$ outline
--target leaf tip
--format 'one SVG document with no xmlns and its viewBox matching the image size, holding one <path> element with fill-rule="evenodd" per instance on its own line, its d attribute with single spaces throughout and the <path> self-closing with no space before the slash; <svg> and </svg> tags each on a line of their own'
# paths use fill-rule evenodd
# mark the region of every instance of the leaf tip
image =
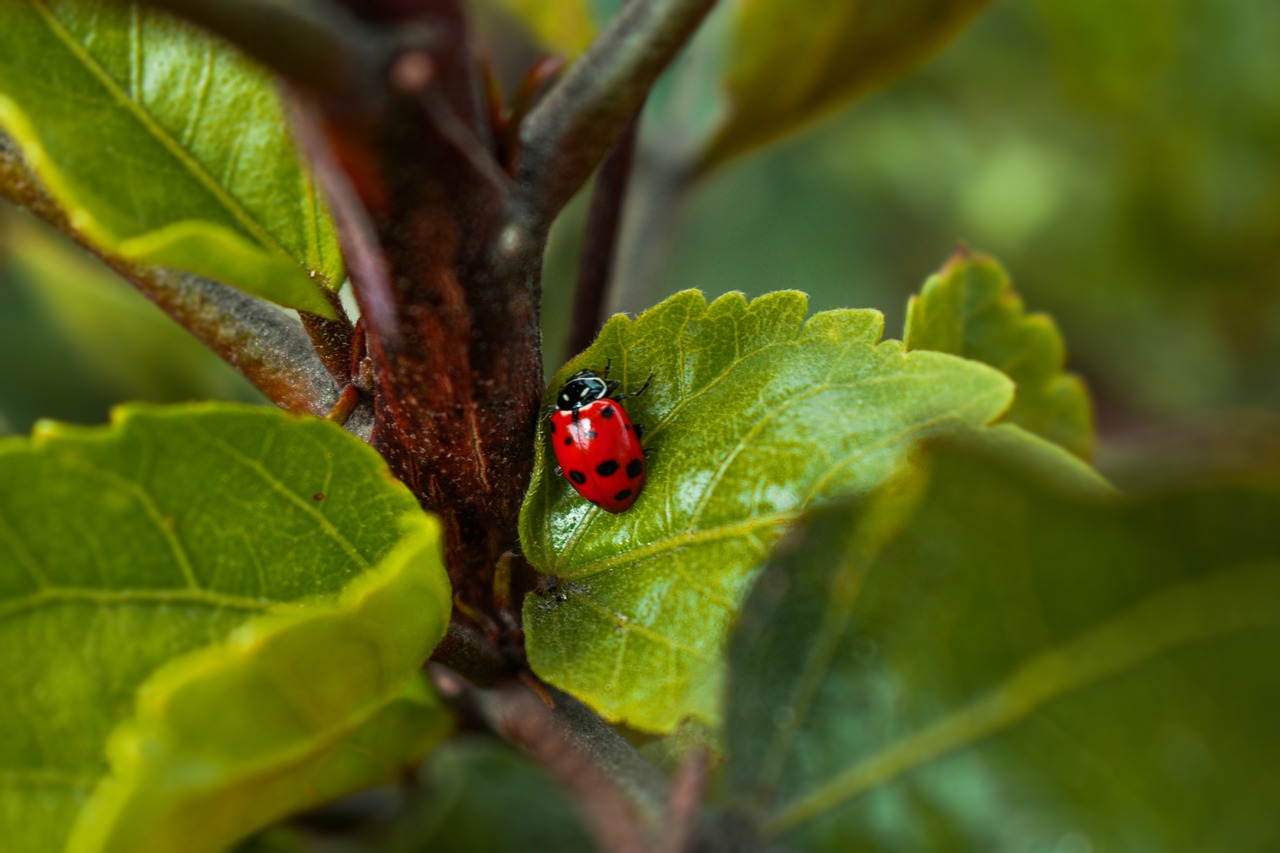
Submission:
<svg viewBox="0 0 1280 853">
<path fill-rule="evenodd" d="M 958 241 L 951 255 L 940 270 L 942 275 L 948 275 L 958 266 L 971 263 L 986 256 L 976 252 L 964 241 Z"/>
</svg>

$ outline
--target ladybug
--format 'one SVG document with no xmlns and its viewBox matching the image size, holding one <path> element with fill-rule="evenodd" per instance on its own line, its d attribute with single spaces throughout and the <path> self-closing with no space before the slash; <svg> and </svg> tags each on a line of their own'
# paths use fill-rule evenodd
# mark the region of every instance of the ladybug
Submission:
<svg viewBox="0 0 1280 853">
<path fill-rule="evenodd" d="M 580 371 L 571 376 L 560 389 L 555 406 L 549 410 L 550 436 L 558 466 L 557 473 L 565 476 L 576 491 L 589 501 L 610 513 L 620 513 L 632 506 L 646 482 L 646 467 L 641 441 L 644 426 L 632 423 L 619 401 L 641 395 L 649 385 L 652 375 L 637 392 L 617 395 L 620 382 L 609 379 L 607 364 L 603 376 L 590 369 Z"/>
</svg>

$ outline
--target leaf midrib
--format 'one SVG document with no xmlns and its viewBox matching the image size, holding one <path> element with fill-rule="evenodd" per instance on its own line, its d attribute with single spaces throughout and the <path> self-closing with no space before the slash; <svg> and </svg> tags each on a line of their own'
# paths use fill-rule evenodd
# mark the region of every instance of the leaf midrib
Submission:
<svg viewBox="0 0 1280 853">
<path fill-rule="evenodd" d="M 339 547 L 360 570 L 369 570 L 372 564 L 346 535 L 311 501 L 301 498 L 259 460 L 249 456 L 213 433 L 193 423 L 185 424 L 191 433 L 244 469 L 255 475 L 270 489 L 290 504 L 304 516 L 312 520 L 327 537 Z M 325 476 L 325 490 L 332 474 L 331 469 Z"/>
<path fill-rule="evenodd" d="M 827 473 L 817 480 L 801 503 L 793 509 L 766 515 L 754 516 L 743 521 L 706 528 L 693 526 L 697 519 L 690 522 L 684 529 L 643 546 L 577 565 L 552 566 L 552 570 L 576 579 L 588 577 L 618 566 L 631 564 L 669 550 L 676 550 L 694 544 L 737 536 L 759 528 L 791 523 L 800 517 L 834 475 L 852 463 L 903 441 L 911 441 L 910 437 L 934 427 L 952 418 L 960 418 L 961 414 L 986 402 L 988 398 L 1003 392 L 996 390 L 988 394 L 973 398 L 966 405 L 913 425 L 899 432 L 884 436 L 881 440 L 860 448 L 832 464 Z M 564 552 L 566 556 L 571 556 L 576 539 Z M 839 386 L 829 386 L 827 390 Z"/>
<path fill-rule="evenodd" d="M 1017 669 L 983 696 L 851 766 L 826 783 L 780 807 L 762 826 L 767 837 L 781 835 L 889 781 L 1016 725 L 1044 705 L 1149 662 L 1161 654 L 1199 642 L 1208 642 L 1238 633 L 1280 626 L 1280 610 L 1273 607 L 1276 592 L 1267 593 L 1268 586 L 1276 586 L 1280 565 L 1272 563 L 1226 570 L 1204 580 L 1186 581 L 1156 593 L 1077 638 L 1041 654 Z"/>
<path fill-rule="evenodd" d="M 278 601 L 223 594 L 204 589 L 163 588 L 153 589 L 98 589 L 78 587 L 47 587 L 0 603 L 0 621 L 40 608 L 62 604 L 88 603 L 100 606 L 123 606 L 137 604 L 197 604 L 219 609 L 233 609 L 264 613 L 282 604 Z"/>
<path fill-rule="evenodd" d="M 33 8 L 53 34 L 85 68 L 160 145 L 168 151 L 261 246 L 284 257 L 292 257 L 266 228 L 210 175 L 203 165 L 172 138 L 168 132 L 136 101 L 132 99 L 98 61 L 74 38 L 48 6 L 46 0 L 30 0 Z"/>
</svg>

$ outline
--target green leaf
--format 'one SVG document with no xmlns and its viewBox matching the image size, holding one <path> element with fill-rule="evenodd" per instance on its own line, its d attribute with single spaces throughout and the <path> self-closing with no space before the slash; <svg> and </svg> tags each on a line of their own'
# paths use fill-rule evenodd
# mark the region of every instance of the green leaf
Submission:
<svg viewBox="0 0 1280 853">
<path fill-rule="evenodd" d="M 1012 423 L 999 422 L 977 433 L 963 437 L 967 444 L 977 450 L 998 455 L 1021 466 L 1045 483 L 1051 484 L 1061 492 L 1096 498 L 1115 495 L 1119 493 L 1113 485 L 1086 462 L 1061 446 Z"/>
<path fill-rule="evenodd" d="M 133 4 L 55 0 L 16 0 L 0 4 L 0 125 L 19 144 L 24 157 L 66 211 L 71 224 L 109 253 L 150 265 L 180 269 L 217 279 L 286 306 L 330 317 L 335 315 L 320 286 L 342 284 L 342 263 L 332 223 L 289 138 L 271 80 L 226 45 L 172 19 Z"/>
<path fill-rule="evenodd" d="M 560 578 L 555 592 L 526 602 L 525 625 L 530 663 L 540 676 L 592 705 L 607 718 L 649 731 L 670 731 L 688 716 L 718 721 L 723 648 L 728 629 L 755 571 L 779 536 L 811 503 L 872 490 L 899 471 L 913 442 L 990 422 L 1010 404 L 1012 384 L 988 366 L 936 353 L 905 353 L 899 341 L 879 342 L 883 321 L 879 312 L 843 310 L 820 313 L 805 322 L 806 298 L 798 292 L 779 292 L 748 303 L 741 294 L 727 294 L 708 306 L 700 293 L 689 291 L 675 296 L 636 319 L 612 317 L 591 348 L 560 370 L 548 389 L 547 404 L 568 375 L 584 366 L 602 370 L 608 362 L 625 391 L 635 391 L 652 371 L 654 384 L 643 396 L 626 402 L 632 420 L 648 425 L 644 446 L 651 451 L 646 488 L 629 511 L 614 517 L 583 501 L 562 477 L 552 476 L 544 424 L 539 430 L 535 473 L 520 517 L 524 552 L 538 570 Z"/>
<path fill-rule="evenodd" d="M 723 119 L 702 153 L 702 171 L 788 134 L 872 92 L 924 61 L 954 37 L 986 4 L 987 0 L 809 0 L 801 15 L 788 0 L 737 0 L 728 8 L 733 16 L 727 47 L 728 55 L 724 84 L 728 104 Z"/>
<path fill-rule="evenodd" d="M 730 647 L 726 782 L 735 806 L 761 818 L 766 835 L 802 849 L 1223 849 L 1263 849 L 1280 833 L 1274 805 L 1280 797 L 1280 731 L 1273 723 L 1280 687 L 1280 539 L 1280 477 L 1268 483 L 1222 483 L 1129 502 L 1062 495 L 1018 467 L 953 449 L 940 452 L 917 488 L 814 511 L 791 549 L 771 561 L 748 599 Z"/>
<path fill-rule="evenodd" d="M 209 404 L 166 408 L 119 408 L 109 429 L 40 425 L 33 438 L 0 441 L 0 643 L 0 834 L 14 850 L 57 850 L 69 836 L 71 850 L 217 849 L 288 813 L 389 776 L 400 761 L 418 756 L 445 726 L 442 712 L 418 680 L 418 668 L 442 635 L 451 609 L 448 582 L 441 564 L 440 531 L 372 449 L 325 421 L 294 418 L 272 409 Z"/>
<path fill-rule="evenodd" d="M 546 772 L 506 746 L 489 740 L 454 740 L 434 751 L 426 762 L 415 795 L 405 810 L 407 818 L 392 834 L 389 844 L 374 849 L 401 851 L 443 850 L 523 853 L 530 850 L 585 851 L 595 849 L 574 806 Z"/>
<path fill-rule="evenodd" d="M 525 25 L 546 48 L 574 60 L 585 51 L 595 36 L 595 25 L 586 0 L 492 0 Z"/>
<path fill-rule="evenodd" d="M 1094 443 L 1091 402 L 1084 381 L 1064 369 L 1066 355 L 1063 339 L 1052 319 L 1046 314 L 1027 314 L 1004 269 L 994 259 L 962 250 L 936 275 L 927 280 L 920 294 L 910 299 L 904 334 L 906 349 L 945 352 L 981 361 L 1002 371 L 1017 383 L 1014 404 L 1003 418 L 1065 447 L 1082 458 L 1090 457 Z"/>
</svg>

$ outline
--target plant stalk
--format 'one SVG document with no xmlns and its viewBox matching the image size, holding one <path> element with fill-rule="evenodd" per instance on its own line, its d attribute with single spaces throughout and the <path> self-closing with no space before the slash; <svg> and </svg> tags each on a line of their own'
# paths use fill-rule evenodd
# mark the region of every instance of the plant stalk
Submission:
<svg viewBox="0 0 1280 853">
<path fill-rule="evenodd" d="M 521 128 L 516 174 L 521 203 L 528 211 L 534 232 L 543 233 L 568 201 L 582 187 L 615 144 L 632 118 L 638 113 L 655 81 L 693 34 L 715 4 L 715 0 L 633 0 L 625 5 L 609 26 L 531 112 Z"/>
<path fill-rule="evenodd" d="M 239 372 L 275 404 L 291 412 L 324 416 L 337 401 L 341 388 L 320 361 L 302 324 L 283 312 L 257 298 L 220 283 L 196 276 L 134 263 L 101 250 L 72 225 L 64 211 L 41 186 L 10 141 L 0 135 L 0 195 L 53 226 L 101 260 Z"/>
</svg>

